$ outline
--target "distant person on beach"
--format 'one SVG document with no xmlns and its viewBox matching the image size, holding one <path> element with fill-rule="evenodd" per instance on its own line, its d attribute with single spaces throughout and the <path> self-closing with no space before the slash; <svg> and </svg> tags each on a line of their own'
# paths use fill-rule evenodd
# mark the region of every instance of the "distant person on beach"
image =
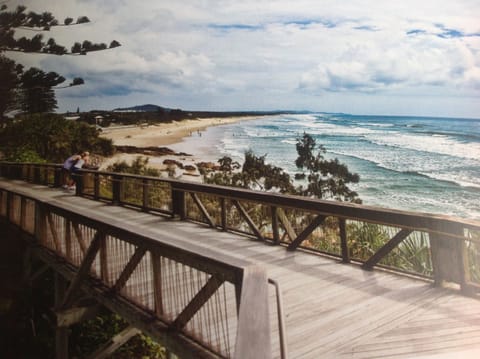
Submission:
<svg viewBox="0 0 480 359">
<path fill-rule="evenodd" d="M 63 188 L 71 190 L 75 188 L 75 182 L 71 176 L 75 174 L 84 166 L 88 165 L 89 161 L 89 152 L 85 151 L 80 154 L 76 154 L 69 157 L 64 163 L 62 167 L 63 181 Z"/>
</svg>

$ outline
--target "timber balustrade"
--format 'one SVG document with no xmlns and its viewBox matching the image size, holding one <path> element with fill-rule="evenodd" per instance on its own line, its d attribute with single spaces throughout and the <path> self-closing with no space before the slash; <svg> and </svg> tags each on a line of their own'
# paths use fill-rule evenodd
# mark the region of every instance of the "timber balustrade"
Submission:
<svg viewBox="0 0 480 359">
<path fill-rule="evenodd" d="M 35 254 L 69 281 L 69 286 L 56 299 L 57 332 L 75 321 L 72 317 L 79 317 L 94 311 L 95 307 L 82 307 L 78 302 L 83 292 L 92 296 L 99 302 L 126 319 L 132 325 L 121 335 L 124 340 L 138 333 L 137 328 L 155 338 L 182 357 L 270 358 L 272 354 L 268 296 L 268 283 L 278 284 L 267 278 L 265 271 L 257 266 L 226 256 L 199 254 L 197 250 L 169 244 L 161 238 L 150 238 L 125 229 L 111 221 L 100 220 L 93 214 L 88 216 L 21 194 L 0 188 L 0 215 L 21 229 Z M 280 349 L 281 358 L 286 358 L 285 346 Z M 281 335 L 283 340 L 283 321 L 279 320 Z"/>
<path fill-rule="evenodd" d="M 465 293 L 476 293 L 480 287 L 480 222 L 447 216 L 394 210 L 354 204 L 270 193 L 161 178 L 95 171 L 83 170 L 77 182 L 77 195 L 160 214 L 203 223 L 213 228 L 237 232 L 258 240 L 286 246 L 287 250 L 301 249 L 337 257 L 343 262 L 359 263 L 366 269 L 381 267 L 430 279 L 437 285 L 452 283 L 457 286 Z M 58 184 L 59 166 L 51 165 L 0 163 L 0 175 L 54 186 Z"/>
</svg>

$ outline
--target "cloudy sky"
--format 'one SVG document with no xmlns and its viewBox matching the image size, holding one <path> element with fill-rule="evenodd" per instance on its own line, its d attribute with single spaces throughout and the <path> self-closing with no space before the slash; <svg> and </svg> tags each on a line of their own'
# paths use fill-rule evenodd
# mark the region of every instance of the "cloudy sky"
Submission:
<svg viewBox="0 0 480 359">
<path fill-rule="evenodd" d="M 84 15 L 92 19 L 89 24 L 56 29 L 46 34 L 69 48 L 75 41 L 89 40 L 108 43 L 115 39 L 123 45 L 119 48 L 80 56 L 54 56 L 9 54 L 24 64 L 58 72 L 68 78 L 81 77 L 87 82 L 84 86 L 58 91 L 59 111 L 73 110 L 108 109 L 150 103 L 168 107 L 197 110 L 306 110 L 360 114 L 423 115 L 480 118 L 480 0 L 413 0 L 391 1 L 365 0 L 177 0 L 74 0 L 22 1 L 14 0 L 7 3 L 10 9 L 21 3 L 36 11 L 50 11 L 59 19 Z"/>
</svg>

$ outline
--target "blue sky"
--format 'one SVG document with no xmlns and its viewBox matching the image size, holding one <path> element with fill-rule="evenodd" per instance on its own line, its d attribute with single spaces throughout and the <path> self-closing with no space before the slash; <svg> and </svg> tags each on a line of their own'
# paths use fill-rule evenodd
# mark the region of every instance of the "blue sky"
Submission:
<svg viewBox="0 0 480 359">
<path fill-rule="evenodd" d="M 232 1 L 186 0 L 182 1 L 152 0 L 133 1 L 129 0 L 50 0 L 46 2 L 31 1 L 9 1 L 8 7 L 23 4 L 36 11 L 50 11 L 60 19 L 85 15 L 93 21 L 89 24 L 50 31 L 59 43 L 70 46 L 73 42 L 86 39 L 107 43 L 116 38 L 123 47 L 79 57 L 60 57 L 10 54 L 23 64 L 57 72 L 68 78 L 83 77 L 86 82 L 85 86 L 58 91 L 59 111 L 73 110 L 108 109 L 150 103 L 176 108 L 204 110 L 306 110 L 363 114 L 415 115 L 466 117 L 480 118 L 480 0 L 379 1 L 375 0 L 326 1 L 322 0 L 240 0 Z"/>
</svg>

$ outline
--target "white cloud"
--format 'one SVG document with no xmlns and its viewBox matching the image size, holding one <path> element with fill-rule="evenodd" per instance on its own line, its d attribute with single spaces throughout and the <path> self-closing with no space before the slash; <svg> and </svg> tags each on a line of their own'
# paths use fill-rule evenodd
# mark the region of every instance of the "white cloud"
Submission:
<svg viewBox="0 0 480 359">
<path fill-rule="evenodd" d="M 92 20 L 91 24 L 51 32 L 60 44 L 68 44 L 85 39 L 107 43 L 115 38 L 122 43 L 122 47 L 77 58 L 65 57 L 60 58 L 19 56 L 22 62 L 71 76 L 83 76 L 87 81 L 85 87 L 60 96 L 60 109 L 69 109 L 76 100 L 81 108 L 98 107 L 98 96 L 102 97 L 102 107 L 114 108 L 119 101 L 156 102 L 160 105 L 201 109 L 306 109 L 331 111 L 375 113 L 425 113 L 433 103 L 437 112 L 444 109 L 444 116 L 457 115 L 453 102 L 457 101 L 464 115 L 480 117 L 480 108 L 469 100 L 480 96 L 480 29 L 478 25 L 480 4 L 477 0 L 380 2 L 372 0 L 335 1 L 331 0 L 250 0 L 186 1 L 146 0 L 142 1 L 124 0 L 101 2 L 90 0 L 50 0 L 47 5 L 31 0 L 22 3 L 37 11 L 49 10 L 59 17 L 86 15 Z M 416 107 L 403 105 L 413 97 Z M 421 105 L 422 98 L 428 106 Z"/>
</svg>

